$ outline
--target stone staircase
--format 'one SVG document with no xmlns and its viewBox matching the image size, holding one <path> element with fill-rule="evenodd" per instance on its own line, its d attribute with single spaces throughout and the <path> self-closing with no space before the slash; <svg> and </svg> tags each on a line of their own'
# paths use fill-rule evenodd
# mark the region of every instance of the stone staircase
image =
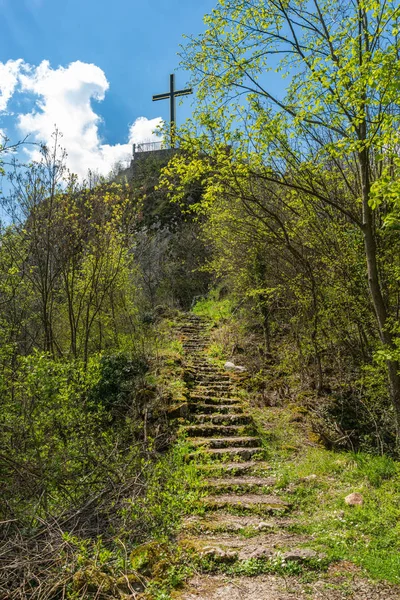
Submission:
<svg viewBox="0 0 400 600">
<path fill-rule="evenodd" d="M 258 435 L 251 415 L 242 399 L 238 396 L 235 379 L 232 375 L 219 369 L 206 358 L 203 351 L 207 343 L 206 325 L 201 319 L 193 315 L 187 315 L 185 324 L 178 328 L 185 352 L 190 356 L 195 372 L 195 384 L 190 393 L 188 424 L 183 426 L 182 430 L 188 437 L 194 450 L 188 459 L 196 462 L 205 475 L 204 486 L 211 494 L 205 498 L 205 505 L 225 503 L 227 507 L 248 504 L 252 504 L 265 507 L 267 497 L 263 491 L 275 485 L 275 480 L 269 476 L 270 467 L 263 459 L 262 441 Z M 273 502 L 270 497 L 272 507 L 286 507 L 285 503 L 274 497 Z"/>
<path fill-rule="evenodd" d="M 207 342 L 206 323 L 196 316 L 188 315 L 179 329 L 179 335 L 185 351 L 192 363 L 195 376 L 194 385 L 191 390 L 187 423 L 182 428 L 194 449 L 188 458 L 195 463 L 204 478 L 203 484 L 205 495 L 203 501 L 204 515 L 194 515 L 187 518 L 183 524 L 180 535 L 180 543 L 195 550 L 203 557 L 216 563 L 232 563 L 254 559 L 268 560 L 276 555 L 283 560 L 306 561 L 317 556 L 315 552 L 301 548 L 294 551 L 288 549 L 304 542 L 303 538 L 285 531 L 284 524 L 290 505 L 273 492 L 276 482 L 264 457 L 265 451 L 246 403 L 239 397 L 235 376 L 218 368 L 207 359 L 204 352 Z M 178 596 L 183 600 L 193 600 L 203 598 L 226 598 L 219 583 L 212 595 L 207 595 L 204 586 L 205 578 L 201 578 L 197 590 L 192 587 Z M 243 532 L 250 538 L 244 539 Z M 248 598 L 244 593 L 241 598 Z"/>
<path fill-rule="evenodd" d="M 193 447 L 187 459 L 193 462 L 201 474 L 204 493 L 201 513 L 189 516 L 183 521 L 178 540 L 180 545 L 194 551 L 207 566 L 191 579 L 182 591 L 174 591 L 171 597 L 177 600 L 298 600 L 304 597 L 313 600 L 398 600 L 400 596 L 385 586 L 375 586 L 361 578 L 353 577 L 350 585 L 347 577 L 337 579 L 336 574 L 318 573 L 318 562 L 325 558 L 309 548 L 311 540 L 305 536 L 295 533 L 296 507 L 282 499 L 269 465 L 265 458 L 266 453 L 252 417 L 250 409 L 241 398 L 236 377 L 211 363 L 204 352 L 208 342 L 207 323 L 194 315 L 186 315 L 178 333 L 193 369 L 194 383 L 190 393 L 188 417 L 182 429 Z M 312 585 L 293 573 L 300 572 L 294 568 L 285 571 L 289 565 L 302 566 L 311 574 Z M 344 563 L 345 573 L 349 563 Z"/>
</svg>

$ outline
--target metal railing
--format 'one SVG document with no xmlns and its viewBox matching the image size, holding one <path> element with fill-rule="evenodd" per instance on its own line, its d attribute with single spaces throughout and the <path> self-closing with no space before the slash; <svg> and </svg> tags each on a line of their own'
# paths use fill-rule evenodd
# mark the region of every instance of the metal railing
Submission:
<svg viewBox="0 0 400 600">
<path fill-rule="evenodd" d="M 145 152 L 149 152 L 166 149 L 168 148 L 168 144 L 167 144 L 163 141 L 155 142 L 149 142 L 145 143 L 133 144 L 133 154 Z"/>
</svg>

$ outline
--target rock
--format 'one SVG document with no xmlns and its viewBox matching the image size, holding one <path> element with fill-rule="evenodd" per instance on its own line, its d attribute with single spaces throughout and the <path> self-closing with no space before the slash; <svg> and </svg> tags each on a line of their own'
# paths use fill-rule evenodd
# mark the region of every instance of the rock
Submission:
<svg viewBox="0 0 400 600">
<path fill-rule="evenodd" d="M 235 365 L 233 362 L 227 361 L 224 366 L 224 367 L 226 370 L 230 370 L 238 373 L 242 373 L 246 371 L 246 368 L 242 366 Z"/>
<path fill-rule="evenodd" d="M 183 418 L 187 418 L 189 414 L 189 408 L 188 404 L 185 400 L 180 403 L 181 404 L 176 404 L 173 406 L 168 408 L 167 411 L 167 418 L 170 419 L 175 419 L 183 417 Z"/>
<path fill-rule="evenodd" d="M 268 530 L 274 528 L 274 524 L 273 523 L 265 522 L 260 522 L 256 527 L 257 530 L 262 531 Z"/>
<path fill-rule="evenodd" d="M 352 506 L 359 506 L 363 505 L 364 501 L 364 500 L 363 496 L 359 493 L 351 493 L 344 500 L 347 505 Z"/>
<path fill-rule="evenodd" d="M 273 554 L 271 550 L 262 546 L 252 551 L 248 558 L 251 559 L 267 559 L 271 558 L 272 554 Z"/>
<path fill-rule="evenodd" d="M 282 555 L 283 560 L 287 561 L 298 562 L 303 562 L 312 559 L 318 558 L 318 554 L 314 551 L 309 549 L 295 549 L 295 550 L 287 552 Z"/>
<path fill-rule="evenodd" d="M 318 478 L 316 474 L 312 474 L 310 475 L 305 477 L 300 480 L 304 482 L 312 481 Z"/>
<path fill-rule="evenodd" d="M 224 366 L 225 369 L 228 370 L 235 370 L 235 364 L 231 362 L 227 361 Z"/>
<path fill-rule="evenodd" d="M 224 550 L 221 548 L 217 547 L 205 546 L 200 554 L 201 558 L 210 558 L 216 562 L 230 563 L 236 561 L 238 557 L 238 552 L 234 551 Z"/>
</svg>

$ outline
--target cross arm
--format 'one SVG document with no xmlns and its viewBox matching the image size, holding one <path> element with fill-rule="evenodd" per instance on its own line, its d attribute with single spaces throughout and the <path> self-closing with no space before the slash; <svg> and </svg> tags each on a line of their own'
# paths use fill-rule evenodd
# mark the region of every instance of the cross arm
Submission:
<svg viewBox="0 0 400 600">
<path fill-rule="evenodd" d="M 174 95 L 177 96 L 181 96 L 188 95 L 193 93 L 193 90 L 190 88 L 182 90 L 179 91 L 176 91 Z"/>
<path fill-rule="evenodd" d="M 170 93 L 165 93 L 163 94 L 153 95 L 152 100 L 155 101 L 162 100 L 170 98 Z"/>
</svg>

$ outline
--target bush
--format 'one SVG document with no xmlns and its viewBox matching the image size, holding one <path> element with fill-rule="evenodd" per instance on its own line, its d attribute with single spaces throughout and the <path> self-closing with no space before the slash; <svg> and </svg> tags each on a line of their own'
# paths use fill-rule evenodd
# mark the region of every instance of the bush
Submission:
<svg viewBox="0 0 400 600">
<path fill-rule="evenodd" d="M 88 488 L 94 494 L 109 478 L 109 473 L 121 459 L 134 436 L 135 422 L 131 419 L 119 420 L 119 426 L 115 426 L 116 417 L 126 415 L 135 398 L 135 391 L 142 376 L 148 367 L 141 357 L 134 360 L 123 354 L 104 356 L 94 354 L 86 365 L 80 360 L 56 361 L 47 354 L 37 352 L 27 357 L 21 357 L 14 375 L 14 380 L 3 400 L 1 423 L 0 451 L 3 457 L 0 473 L 4 486 L 0 515 L 5 519 L 18 519 L 31 523 L 37 519 L 79 503 L 86 497 Z"/>
<path fill-rule="evenodd" d="M 88 404 L 96 410 L 101 407 L 110 412 L 115 416 L 123 417 L 131 406 L 134 399 L 136 387 L 148 370 L 148 365 L 146 360 L 141 357 L 131 358 L 123 353 L 102 356 L 100 360 L 99 367 L 100 372 L 99 381 L 93 386 L 88 395 Z"/>
</svg>

